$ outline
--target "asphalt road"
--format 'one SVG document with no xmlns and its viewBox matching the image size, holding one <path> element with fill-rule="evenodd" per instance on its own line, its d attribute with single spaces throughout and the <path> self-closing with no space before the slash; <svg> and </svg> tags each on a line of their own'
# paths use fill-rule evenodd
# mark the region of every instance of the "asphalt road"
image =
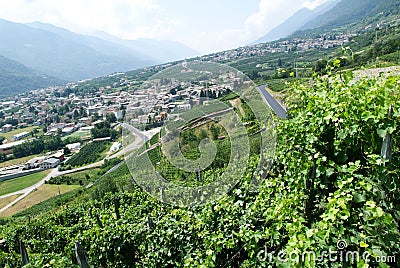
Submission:
<svg viewBox="0 0 400 268">
<path fill-rule="evenodd" d="M 264 99 L 267 104 L 269 105 L 279 118 L 287 119 L 287 113 L 286 111 L 276 99 L 265 89 L 267 85 L 268 84 L 265 84 L 263 85 L 258 86 L 258 91 L 260 92 Z"/>
</svg>

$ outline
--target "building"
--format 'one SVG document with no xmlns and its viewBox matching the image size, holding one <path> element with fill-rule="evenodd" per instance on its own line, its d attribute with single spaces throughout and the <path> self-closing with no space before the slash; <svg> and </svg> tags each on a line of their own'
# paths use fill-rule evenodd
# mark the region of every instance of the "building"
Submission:
<svg viewBox="0 0 400 268">
<path fill-rule="evenodd" d="M 22 140 L 18 141 L 5 144 L 0 145 L 0 154 L 3 154 L 8 155 L 12 153 L 12 149 L 15 145 L 16 146 L 21 144 L 26 141 L 24 140 Z"/>
<path fill-rule="evenodd" d="M 6 125 L 2 125 L 4 126 L 2 127 L 0 132 L 5 133 L 11 131 L 13 128 L 14 127 L 10 124 L 4 124 Z"/>
<path fill-rule="evenodd" d="M 114 142 L 110 149 L 111 152 L 114 152 L 119 150 L 122 146 L 120 142 Z"/>
<path fill-rule="evenodd" d="M 55 158 L 60 160 L 60 162 L 64 161 L 65 160 L 64 153 L 62 151 L 58 151 L 60 152 L 57 152 L 51 155 L 49 158 Z"/>
<path fill-rule="evenodd" d="M 65 134 L 70 134 L 74 132 L 75 128 L 76 127 L 66 127 L 62 129 L 62 133 Z"/>
<path fill-rule="evenodd" d="M 47 169 L 54 168 L 58 166 L 60 162 L 60 160 L 56 158 L 49 158 L 45 160 L 40 163 L 40 168 L 43 169 Z"/>
<path fill-rule="evenodd" d="M 36 157 L 31 159 L 25 163 L 24 168 L 25 169 L 38 168 L 43 161 L 45 160 L 45 156 L 40 156 L 42 157 Z"/>
<path fill-rule="evenodd" d="M 29 136 L 29 132 L 24 131 L 24 132 L 19 133 L 12 136 L 10 140 L 14 142 L 14 141 L 18 141 L 23 139 Z"/>
<path fill-rule="evenodd" d="M 68 144 L 65 146 L 71 151 L 78 151 L 81 147 L 81 143 L 79 142 L 76 143 Z"/>
</svg>

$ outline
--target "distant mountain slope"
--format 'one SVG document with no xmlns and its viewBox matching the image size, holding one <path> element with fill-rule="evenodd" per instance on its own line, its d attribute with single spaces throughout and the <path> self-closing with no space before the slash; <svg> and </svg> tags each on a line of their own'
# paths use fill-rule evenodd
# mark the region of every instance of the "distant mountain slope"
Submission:
<svg viewBox="0 0 400 268">
<path fill-rule="evenodd" d="M 40 22 L 36 22 L 28 24 L 28 26 L 48 31 L 56 34 L 70 41 L 78 43 L 87 46 L 96 51 L 110 56 L 123 57 L 129 54 L 145 58 L 156 63 L 163 63 L 173 61 L 190 57 L 197 56 L 199 53 L 188 47 L 178 42 L 163 40 L 144 39 L 128 40 L 121 39 L 103 32 L 99 32 L 94 36 L 77 34 L 68 30 L 53 25 Z"/>
<path fill-rule="evenodd" d="M 147 61 L 156 63 L 160 60 L 153 57 L 148 54 L 143 54 L 140 52 L 120 45 L 116 43 L 107 41 L 103 39 L 92 36 L 79 34 L 73 32 L 63 28 L 57 27 L 53 25 L 40 22 L 33 22 L 25 25 L 35 28 L 47 31 L 56 34 L 61 37 L 68 41 L 78 43 L 82 45 L 90 48 L 99 53 L 109 56 L 123 58 L 128 56 L 132 57 L 136 57 L 142 59 L 147 59 Z"/>
<path fill-rule="evenodd" d="M 158 63 L 164 63 L 177 60 L 194 57 L 199 55 L 200 53 L 183 44 L 178 42 L 165 40 L 159 40 L 147 39 L 143 38 L 134 40 L 127 40 L 121 39 L 103 32 L 96 32 L 94 35 L 102 39 L 122 45 L 126 47 L 134 50 L 146 55 L 150 55 L 154 58 L 158 60 Z"/>
<path fill-rule="evenodd" d="M 400 0 L 342 0 L 330 10 L 307 23 L 299 29 L 302 30 L 314 29 L 318 28 L 329 29 L 335 27 L 342 26 L 347 24 L 365 21 L 372 21 L 376 18 L 383 17 L 392 14 L 399 14 L 400 8 Z"/>
<path fill-rule="evenodd" d="M 58 80 L 60 79 L 50 77 L 42 73 L 27 67 L 17 62 L 11 60 L 4 57 L 0 56 L 0 97 L 4 97 L 18 94 L 29 90 L 46 87 L 63 83 L 64 81 Z"/>
<path fill-rule="evenodd" d="M 305 24 L 301 29 L 308 29 L 317 28 L 326 25 L 337 26 L 353 22 L 358 20 L 366 16 L 381 0 L 344 0 L 339 3 L 331 10 Z"/>
<path fill-rule="evenodd" d="M 320 6 L 313 10 L 308 9 L 304 8 L 298 11 L 293 15 L 281 24 L 274 28 L 265 35 L 251 43 L 254 44 L 272 41 L 289 36 L 299 29 L 305 24 L 324 13 L 333 8 L 340 0 L 332 0 Z"/>
<path fill-rule="evenodd" d="M 303 8 L 295 13 L 295 14 L 278 26 L 274 28 L 265 35 L 253 42 L 253 44 L 262 43 L 277 40 L 281 38 L 285 37 L 293 33 L 299 26 L 304 24 L 309 20 L 313 13 L 312 11 L 306 8 Z"/>
<path fill-rule="evenodd" d="M 29 67 L 62 79 L 71 81 L 103 75 L 118 71 L 130 70 L 154 63 L 138 56 L 128 54 L 123 57 L 119 57 L 115 55 L 108 55 L 101 52 L 79 42 L 74 42 L 54 33 L 40 29 L 30 27 L 26 25 L 0 20 L 0 55 L 19 62 Z"/>
</svg>

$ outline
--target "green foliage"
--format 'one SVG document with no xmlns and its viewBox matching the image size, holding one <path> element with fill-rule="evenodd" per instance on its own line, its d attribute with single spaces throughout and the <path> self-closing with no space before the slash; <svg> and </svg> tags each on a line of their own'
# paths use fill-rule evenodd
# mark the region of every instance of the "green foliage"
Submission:
<svg viewBox="0 0 400 268">
<path fill-rule="evenodd" d="M 62 185 L 60 184 L 75 185 L 87 185 L 91 182 L 95 182 L 93 181 L 99 176 L 98 174 L 103 172 L 99 169 L 95 169 L 91 170 L 86 170 L 66 175 L 62 175 L 55 177 L 53 177 L 48 181 L 46 183 L 51 184 Z"/>
<path fill-rule="evenodd" d="M 0 78 L 0 96 L 5 97 L 15 95 L 18 93 L 22 93 L 29 90 L 51 86 L 51 85 L 63 83 L 63 81 L 59 79 L 49 76 L 27 67 L 17 62 L 4 57 L 0 56 L 0 73 L 2 74 Z"/>
<path fill-rule="evenodd" d="M 13 147 L 13 155 L 17 158 L 25 157 L 25 156 L 42 153 L 46 151 L 54 151 L 60 149 L 68 143 L 66 143 L 59 137 L 61 136 L 56 136 L 52 137 L 41 137 L 21 144 Z"/>
<path fill-rule="evenodd" d="M 116 118 L 114 114 L 112 116 L 108 115 L 106 120 L 104 122 L 100 122 L 96 124 L 94 128 L 91 129 L 91 134 L 93 138 L 99 138 L 110 137 L 111 139 L 115 139 L 121 134 L 111 127 L 111 123 L 115 122 Z"/>
<path fill-rule="evenodd" d="M 258 191 L 250 191 L 251 171 L 257 164 L 257 159 L 254 155 L 249 162 L 249 170 L 236 188 L 216 201 L 191 209 L 171 207 L 153 199 L 133 183 L 126 165 L 106 175 L 98 182 L 92 192 L 93 199 L 72 203 L 56 212 L 46 213 L 29 221 L 22 218 L 6 221 L 0 228 L 0 237 L 6 239 L 9 251 L 0 251 L 0 265 L 6 266 L 20 266 L 17 241 L 23 238 L 34 263 L 44 265 L 71 266 L 74 259 L 73 246 L 75 240 L 79 241 L 86 251 L 92 266 L 97 267 L 343 267 L 397 266 L 396 262 L 381 264 L 374 261 L 377 256 L 400 256 L 400 234 L 398 229 L 400 218 L 399 166 L 400 152 L 399 128 L 400 118 L 400 77 L 362 79 L 357 82 L 352 81 L 351 74 L 343 73 L 335 78 L 313 80 L 310 85 L 296 84 L 292 86 L 294 99 L 288 102 L 289 119 L 277 122 L 278 141 L 274 164 L 265 182 L 261 184 Z M 289 256 L 313 251 L 317 254 L 338 250 L 337 243 L 340 239 L 348 243 L 346 250 L 369 254 L 371 262 L 367 265 L 362 259 L 357 263 L 332 261 L 328 256 L 318 260 L 311 255 L 310 259 L 293 259 L 283 262 L 278 259 L 278 252 L 283 251 Z M 388 133 L 393 135 L 393 162 L 383 164 L 380 154 L 382 138 Z M 259 260 L 265 249 L 274 254 L 272 259 Z M 390 104 L 394 108 L 391 120 L 387 115 Z"/>
<path fill-rule="evenodd" d="M 103 157 L 103 152 L 107 150 L 109 147 L 109 142 L 107 141 L 99 141 L 95 142 L 92 142 L 88 143 L 80 149 L 80 151 L 72 156 L 66 161 L 66 165 L 70 165 L 73 167 L 82 166 L 82 165 L 94 163 L 101 160 Z"/>
</svg>

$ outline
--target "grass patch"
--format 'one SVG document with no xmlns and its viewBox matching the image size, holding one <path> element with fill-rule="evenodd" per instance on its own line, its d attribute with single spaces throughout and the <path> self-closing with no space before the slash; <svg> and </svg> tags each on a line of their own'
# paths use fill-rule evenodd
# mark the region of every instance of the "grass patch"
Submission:
<svg viewBox="0 0 400 268">
<path fill-rule="evenodd" d="M 91 182 L 94 182 L 99 176 L 99 172 L 101 172 L 101 168 L 95 168 L 93 169 L 85 170 L 77 172 L 59 176 L 52 178 L 48 181 L 48 184 L 53 184 L 60 185 L 64 184 L 69 185 L 86 185 Z"/>
<path fill-rule="evenodd" d="M 47 213 L 50 211 L 55 211 L 62 207 L 61 206 L 74 202 L 84 202 L 85 197 L 87 197 L 83 188 L 80 187 L 59 195 L 58 194 L 50 198 L 32 206 L 26 209 L 20 211 L 13 215 L 13 217 L 37 216 L 43 213 Z"/>
<path fill-rule="evenodd" d="M 272 91 L 279 92 L 287 88 L 289 86 L 286 83 L 291 80 L 283 79 L 277 79 L 275 80 L 271 80 L 267 82 L 268 86 Z"/>
<path fill-rule="evenodd" d="M 79 188 L 81 186 L 73 185 L 54 185 L 44 184 L 31 193 L 22 200 L 16 204 L 0 214 L 1 217 L 7 217 L 12 216 L 17 213 L 33 206 L 58 195 L 66 193 L 75 189 Z"/>
<path fill-rule="evenodd" d="M 15 165 L 20 165 L 25 163 L 29 160 L 38 156 L 41 156 L 38 154 L 34 155 L 32 155 L 24 157 L 13 159 L 0 163 L 0 168 Z"/>
<path fill-rule="evenodd" d="M 0 209 L 4 207 L 13 201 L 21 195 L 12 195 L 14 196 L 10 196 L 5 198 L 0 198 Z"/>
<path fill-rule="evenodd" d="M 0 195 L 3 195 L 15 192 L 26 188 L 33 185 L 41 180 L 47 176 L 51 171 L 52 170 L 45 170 L 40 172 L 39 172 L 13 179 L 0 182 Z"/>
<path fill-rule="evenodd" d="M 0 136 L 1 136 L 5 137 L 9 142 L 10 140 L 10 138 L 16 134 L 17 134 L 27 131 L 25 132 L 30 132 L 37 128 L 38 132 L 37 134 L 36 132 L 36 136 L 42 136 L 43 134 L 43 130 L 40 128 L 36 126 L 31 126 L 29 127 L 17 129 L 14 130 L 6 133 L 2 133 Z M 31 138 L 31 135 L 30 135 L 26 138 Z"/>
<path fill-rule="evenodd" d="M 88 136 L 90 139 L 91 135 L 90 131 L 77 131 L 69 135 L 62 137 L 62 140 L 65 140 L 69 138 L 74 138 L 81 139 L 82 141 L 82 137 Z"/>
<path fill-rule="evenodd" d="M 96 142 L 91 142 L 82 147 L 79 152 L 73 155 L 66 161 L 65 165 L 69 165 L 73 167 L 77 167 L 85 165 L 94 163 L 101 160 L 105 157 L 111 146 L 111 143 L 108 141 L 98 141 Z"/>
</svg>

